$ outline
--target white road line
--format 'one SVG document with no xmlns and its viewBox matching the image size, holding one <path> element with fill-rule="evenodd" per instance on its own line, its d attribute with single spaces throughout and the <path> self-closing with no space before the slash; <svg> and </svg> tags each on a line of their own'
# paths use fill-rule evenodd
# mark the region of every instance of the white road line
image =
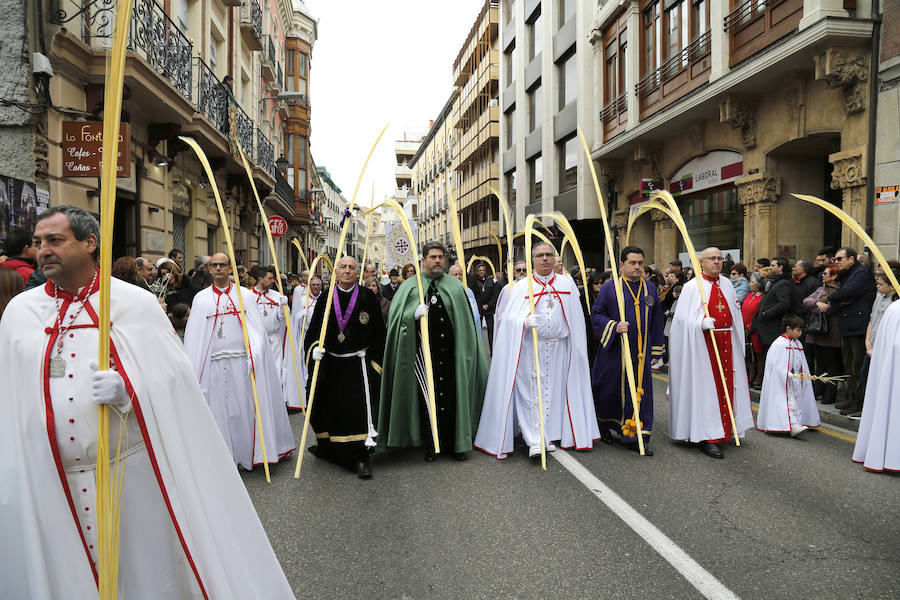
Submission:
<svg viewBox="0 0 900 600">
<path fill-rule="evenodd" d="M 694 560 L 683 550 L 594 475 L 571 455 L 561 450 L 558 450 L 551 455 L 633 530 L 639 535 L 692 585 L 707 598 L 717 600 L 738 599 L 736 595 Z"/>
</svg>

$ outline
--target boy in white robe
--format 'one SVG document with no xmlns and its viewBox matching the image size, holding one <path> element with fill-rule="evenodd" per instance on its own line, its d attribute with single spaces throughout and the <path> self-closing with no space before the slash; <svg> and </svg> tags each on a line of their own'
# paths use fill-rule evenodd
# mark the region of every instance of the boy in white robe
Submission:
<svg viewBox="0 0 900 600">
<path fill-rule="evenodd" d="M 794 437 L 811 427 L 818 427 L 821 423 L 816 404 L 812 383 L 809 379 L 798 378 L 797 375 L 808 375 L 810 371 L 806 359 L 802 344 L 799 340 L 803 333 L 804 320 L 794 315 L 788 315 L 782 321 L 783 334 L 775 340 L 768 351 L 757 420 L 757 429 L 769 433 L 788 433 Z"/>
</svg>

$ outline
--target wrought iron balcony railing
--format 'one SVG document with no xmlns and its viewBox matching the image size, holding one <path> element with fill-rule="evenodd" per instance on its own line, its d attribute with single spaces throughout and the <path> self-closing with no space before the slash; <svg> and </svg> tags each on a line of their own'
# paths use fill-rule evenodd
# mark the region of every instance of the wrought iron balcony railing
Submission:
<svg viewBox="0 0 900 600">
<path fill-rule="evenodd" d="M 199 113 L 205 116 L 217 129 L 227 135 L 228 127 L 227 111 L 229 92 L 212 71 L 200 57 L 194 57 L 196 88 L 193 100 Z"/>
<path fill-rule="evenodd" d="M 262 12 L 258 0 L 243 0 L 240 13 L 240 23 L 242 27 L 247 26 L 251 27 L 255 34 L 257 42 L 261 45 L 263 39 L 262 26 Z"/>
<path fill-rule="evenodd" d="M 156 72 L 173 86 L 186 98 L 190 99 L 192 91 L 192 44 L 169 17 L 162 6 L 151 0 L 134 0 L 128 39 L 128 49 L 144 59 Z M 110 48 L 115 20 L 116 0 L 72 0 L 70 4 L 75 11 L 70 15 L 64 8 L 55 13 L 55 22 L 61 25 L 71 23 L 70 30 L 79 32 L 81 40 L 93 49 L 104 50 Z"/>
<path fill-rule="evenodd" d="M 257 133 L 256 158 L 256 164 L 268 173 L 274 178 L 276 173 L 274 154 L 274 149 L 273 145 L 258 127 L 255 133 Z"/>
<path fill-rule="evenodd" d="M 602 121 L 605 123 L 615 120 L 620 115 L 627 114 L 627 103 L 626 94 L 623 93 L 608 104 L 602 109 L 601 114 Z"/>
<path fill-rule="evenodd" d="M 658 68 L 648 74 L 636 84 L 636 91 L 639 97 L 643 97 L 649 94 L 665 81 L 676 75 L 691 63 L 708 54 L 710 50 L 710 32 L 708 31 L 699 36 L 681 51 L 669 59 Z"/>
</svg>

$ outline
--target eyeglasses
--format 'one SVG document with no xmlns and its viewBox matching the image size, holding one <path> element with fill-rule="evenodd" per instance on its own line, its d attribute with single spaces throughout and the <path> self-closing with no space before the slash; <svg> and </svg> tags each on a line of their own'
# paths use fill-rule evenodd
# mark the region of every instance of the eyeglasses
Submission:
<svg viewBox="0 0 900 600">
<path fill-rule="evenodd" d="M 524 268 L 517 268 L 516 267 L 515 272 L 524 272 L 527 270 Z"/>
<path fill-rule="evenodd" d="M 840 262 L 848 257 L 836 256 L 835 256 L 833 260 L 835 262 Z"/>
<path fill-rule="evenodd" d="M 209 266 L 214 269 L 217 268 L 226 268 L 230 266 L 229 263 L 209 263 Z"/>
<path fill-rule="evenodd" d="M 533 256 L 538 259 L 543 258 L 553 258 L 555 255 L 552 253 L 540 253 L 542 254 L 537 254 Z"/>
<path fill-rule="evenodd" d="M 725 259 L 721 256 L 716 256 L 712 257 L 704 257 L 700 260 L 707 260 L 715 262 L 720 262 L 724 260 Z"/>
<path fill-rule="evenodd" d="M 732 271 L 731 274 L 733 276 L 735 276 L 739 274 L 737 271 Z"/>
</svg>

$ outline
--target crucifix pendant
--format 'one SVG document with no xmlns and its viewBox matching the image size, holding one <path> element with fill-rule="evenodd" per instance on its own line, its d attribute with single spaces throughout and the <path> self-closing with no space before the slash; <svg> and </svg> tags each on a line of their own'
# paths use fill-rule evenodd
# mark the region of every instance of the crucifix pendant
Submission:
<svg viewBox="0 0 900 600">
<path fill-rule="evenodd" d="M 719 309 L 719 311 L 723 311 L 726 307 L 726 306 L 722 304 L 721 299 L 718 305 L 715 307 Z"/>
<path fill-rule="evenodd" d="M 51 378 L 61 378 L 65 376 L 66 366 L 66 362 L 60 355 L 51 359 L 49 365 L 49 374 Z"/>
<path fill-rule="evenodd" d="M 223 334 L 222 323 L 220 323 L 217 333 L 217 337 L 219 338 L 223 338 Z"/>
<path fill-rule="evenodd" d="M 553 308 L 553 304 L 552 295 L 548 294 L 547 299 L 548 306 L 549 308 Z"/>
<path fill-rule="evenodd" d="M 267 316 L 268 314 L 267 310 L 265 309 L 263 309 L 263 316 Z"/>
</svg>

